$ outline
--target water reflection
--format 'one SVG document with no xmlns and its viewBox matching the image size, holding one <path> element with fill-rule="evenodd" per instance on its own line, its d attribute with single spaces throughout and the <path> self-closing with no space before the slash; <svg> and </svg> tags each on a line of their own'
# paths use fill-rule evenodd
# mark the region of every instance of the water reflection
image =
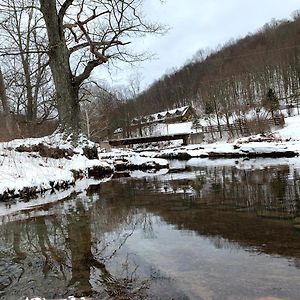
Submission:
<svg viewBox="0 0 300 300">
<path fill-rule="evenodd" d="M 103 203 L 94 203 L 87 207 L 82 199 L 74 199 L 70 209 L 60 207 L 61 213 L 55 215 L 51 209 L 45 210 L 45 215 L 11 223 L 4 224 L 0 227 L 1 235 L 0 270 L 1 270 L 0 285 L 3 299 L 18 299 L 24 295 L 28 296 L 41 295 L 51 298 L 73 295 L 80 296 L 95 296 L 104 298 L 110 296 L 117 295 L 125 299 L 134 299 L 133 288 L 142 292 L 145 283 L 140 283 L 131 276 L 118 277 L 118 275 L 113 275 L 107 266 L 107 261 L 111 260 L 130 235 L 136 222 L 134 215 L 128 211 L 116 209 L 107 205 L 103 214 L 102 209 Z M 114 232 L 110 237 L 109 232 Z"/>
<path fill-rule="evenodd" d="M 63 201 L 33 208 L 22 212 L 9 219 L 5 218 L 0 227 L 0 299 L 21 299 L 26 296 L 38 295 L 52 299 L 71 295 L 93 297 L 97 299 L 252 299 L 270 296 L 286 299 L 297 299 L 300 279 L 300 231 L 296 230 L 300 212 L 299 199 L 299 173 L 284 165 L 276 167 L 254 170 L 241 170 L 232 166 L 192 168 L 155 177 L 131 178 L 120 178 L 89 188 L 86 195 L 74 195 Z"/>
<path fill-rule="evenodd" d="M 237 168 L 223 166 L 225 167 L 211 167 L 191 169 L 185 173 L 170 174 L 157 178 L 145 178 L 138 182 L 133 180 L 123 185 L 118 185 L 119 193 L 123 193 L 123 188 L 128 190 L 128 183 L 131 190 L 135 190 L 138 200 L 134 205 L 143 205 L 152 212 L 159 215 L 170 224 L 175 224 L 179 230 L 191 230 L 206 236 L 221 236 L 246 247 L 253 247 L 267 253 L 298 257 L 300 257 L 300 233 L 295 230 L 299 221 L 300 207 L 299 193 L 300 189 L 300 174 L 295 170 L 290 171 L 289 165 L 256 170 L 241 170 Z M 182 201 L 177 201 L 178 197 Z M 149 206 L 149 197 L 151 201 Z"/>
</svg>

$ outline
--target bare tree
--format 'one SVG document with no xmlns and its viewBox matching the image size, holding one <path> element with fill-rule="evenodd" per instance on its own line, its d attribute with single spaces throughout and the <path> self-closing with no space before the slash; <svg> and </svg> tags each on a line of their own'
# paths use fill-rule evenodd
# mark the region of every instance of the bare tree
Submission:
<svg viewBox="0 0 300 300">
<path fill-rule="evenodd" d="M 46 33 L 43 27 L 40 16 L 36 15 L 36 10 L 34 6 L 36 0 L 23 1 L 25 0 L 2 0 L 2 16 L 0 22 L 0 29 L 2 38 L 3 46 L 0 51 L 5 71 L 5 78 L 9 85 L 7 89 L 7 96 L 11 100 L 12 108 L 16 113 L 25 115 L 25 121 L 28 129 L 45 120 L 50 116 L 53 117 L 54 103 L 53 83 L 51 77 L 45 46 L 46 40 Z"/>
<path fill-rule="evenodd" d="M 8 99 L 6 91 L 6 87 L 3 75 L 1 68 L 0 69 L 0 98 L 3 110 L 4 117 L 5 119 L 5 123 L 6 129 L 9 135 L 12 135 L 13 133 L 12 122 L 10 114 L 9 100 Z"/>
<path fill-rule="evenodd" d="M 115 123 L 118 118 L 117 113 L 118 108 L 120 100 L 118 98 L 115 91 L 111 91 L 108 87 L 101 86 L 98 84 L 92 86 L 90 83 L 83 86 L 80 91 L 80 101 L 82 101 L 81 109 L 82 113 L 81 119 L 82 123 L 81 129 L 86 134 L 88 138 L 93 140 L 98 141 L 104 138 L 111 136 L 115 128 Z"/>
<path fill-rule="evenodd" d="M 131 62 L 145 58 L 144 56 L 132 54 L 126 50 L 125 46 L 129 44 L 133 38 L 143 36 L 148 33 L 157 33 L 161 31 L 161 26 L 154 24 L 149 24 L 142 19 L 140 8 L 143 0 L 103 0 L 99 1 L 89 0 L 83 0 L 79 1 L 71 0 L 59 1 L 39 0 L 40 7 L 47 31 L 48 35 L 48 48 L 49 62 L 52 73 L 57 95 L 57 104 L 59 115 L 61 125 L 64 131 L 75 133 L 75 137 L 79 131 L 80 106 L 79 101 L 79 90 L 82 83 L 90 76 L 92 71 L 97 67 L 106 63 L 111 60 L 119 60 Z"/>
</svg>

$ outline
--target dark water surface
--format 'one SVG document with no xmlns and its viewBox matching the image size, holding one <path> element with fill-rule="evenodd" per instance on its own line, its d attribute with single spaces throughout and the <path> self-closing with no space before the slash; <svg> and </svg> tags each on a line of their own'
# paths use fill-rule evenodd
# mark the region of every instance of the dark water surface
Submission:
<svg viewBox="0 0 300 300">
<path fill-rule="evenodd" d="M 41 296 L 52 299 L 70 296 L 88 296 L 97 299 L 272 299 L 300 299 L 300 228 L 300 181 L 299 170 L 284 165 L 255 169 L 241 169 L 233 164 L 226 166 L 191 167 L 180 170 L 173 170 L 165 175 L 136 178 L 124 178 L 114 179 L 98 186 L 91 186 L 86 193 L 75 194 L 66 199 L 20 212 L 10 217 L 2 217 L 0 228 L 0 299 L 22 299 L 26 297 Z"/>
</svg>

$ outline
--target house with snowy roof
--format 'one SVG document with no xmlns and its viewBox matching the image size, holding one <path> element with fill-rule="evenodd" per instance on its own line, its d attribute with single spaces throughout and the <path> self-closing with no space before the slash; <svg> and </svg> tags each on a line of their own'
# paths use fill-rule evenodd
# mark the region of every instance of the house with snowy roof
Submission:
<svg viewBox="0 0 300 300">
<path fill-rule="evenodd" d="M 194 109 L 190 105 L 188 106 L 181 107 L 170 110 L 139 117 L 132 119 L 130 123 L 130 131 L 133 136 L 147 136 L 156 135 L 160 133 L 163 128 L 164 124 L 179 123 L 191 121 L 198 117 Z M 115 129 L 114 136 L 115 138 L 119 138 L 123 137 L 123 132 L 122 128 Z"/>
<path fill-rule="evenodd" d="M 132 127 L 143 125 L 149 125 L 155 123 L 168 123 L 183 122 L 194 119 L 197 115 L 194 109 L 189 105 L 183 107 L 177 108 L 170 110 L 156 113 L 132 119 L 131 124 Z"/>
</svg>

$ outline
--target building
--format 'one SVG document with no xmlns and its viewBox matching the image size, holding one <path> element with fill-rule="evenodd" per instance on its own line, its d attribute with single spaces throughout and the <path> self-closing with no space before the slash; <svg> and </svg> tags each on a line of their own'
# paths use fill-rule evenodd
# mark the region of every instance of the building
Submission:
<svg viewBox="0 0 300 300">
<path fill-rule="evenodd" d="M 141 117 L 135 118 L 131 121 L 131 127 L 139 126 L 142 125 L 142 126 L 149 125 L 155 123 L 172 123 L 183 122 L 191 120 L 198 116 L 197 115 L 194 109 L 190 106 L 185 106 L 183 107 L 182 107 L 149 115 Z"/>
<path fill-rule="evenodd" d="M 194 109 L 190 106 L 186 106 L 177 108 L 170 110 L 156 113 L 149 115 L 133 118 L 130 123 L 130 130 L 131 136 L 151 136 L 155 131 L 156 125 L 163 124 L 178 123 L 191 121 L 198 117 Z M 119 128 L 114 131 L 114 138 L 120 138 L 124 137 L 124 133 L 122 128 Z"/>
</svg>

